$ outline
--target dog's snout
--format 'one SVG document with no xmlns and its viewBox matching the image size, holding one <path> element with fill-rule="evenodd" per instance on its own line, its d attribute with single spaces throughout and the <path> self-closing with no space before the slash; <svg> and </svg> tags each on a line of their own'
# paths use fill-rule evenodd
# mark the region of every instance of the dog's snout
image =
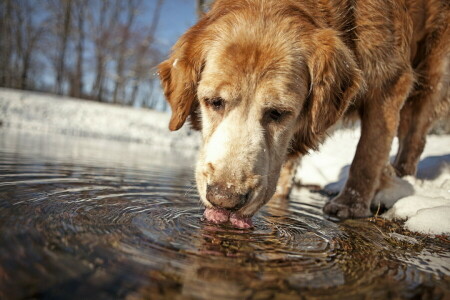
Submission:
<svg viewBox="0 0 450 300">
<path fill-rule="evenodd" d="M 206 197 L 209 202 L 214 205 L 214 206 L 231 210 L 236 210 L 241 208 L 247 203 L 250 198 L 251 191 L 244 193 L 239 193 L 235 192 L 233 188 L 225 187 L 221 185 L 207 185 Z"/>
</svg>

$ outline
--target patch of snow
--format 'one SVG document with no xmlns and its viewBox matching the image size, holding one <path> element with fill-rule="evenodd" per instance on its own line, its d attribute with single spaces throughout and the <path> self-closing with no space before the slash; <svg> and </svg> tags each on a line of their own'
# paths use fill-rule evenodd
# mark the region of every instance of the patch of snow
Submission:
<svg viewBox="0 0 450 300">
<path fill-rule="evenodd" d="M 372 205 L 377 206 L 382 203 L 386 208 L 391 208 L 395 204 L 397 200 L 414 194 L 415 192 L 414 186 L 407 180 L 398 177 L 394 177 L 390 183 L 390 186 L 378 192 L 375 196 L 372 202 Z"/>
<path fill-rule="evenodd" d="M 324 186 L 327 191 L 334 192 L 339 192 L 342 188 L 348 176 L 349 166 L 353 158 L 360 134 L 358 129 L 353 128 L 351 129 L 342 129 L 337 131 L 329 137 L 317 152 L 313 152 L 302 158 L 301 165 L 296 174 L 296 180 L 300 181 L 304 184 L 314 184 Z"/>
<path fill-rule="evenodd" d="M 421 209 L 416 215 L 410 217 L 405 223 L 405 227 L 410 230 L 419 232 L 427 234 L 439 234 L 446 233 L 450 232 L 450 202 L 447 200 L 447 205 L 434 207 L 425 209 Z"/>
<path fill-rule="evenodd" d="M 410 177 L 405 178 L 415 187 L 414 195 L 403 198 L 396 202 L 390 210 L 382 216 L 388 219 L 395 219 L 406 220 L 405 227 L 410 230 L 427 234 L 450 234 L 450 170 L 446 169 L 443 173 L 433 180 L 423 180 Z"/>
<path fill-rule="evenodd" d="M 391 219 L 405 219 L 410 218 L 417 215 L 421 211 L 438 207 L 445 207 L 446 205 L 450 205 L 450 200 L 443 198 L 436 198 L 419 195 L 414 195 L 403 198 L 395 203 L 393 207 L 389 211 L 385 213 L 384 217 Z"/>
</svg>

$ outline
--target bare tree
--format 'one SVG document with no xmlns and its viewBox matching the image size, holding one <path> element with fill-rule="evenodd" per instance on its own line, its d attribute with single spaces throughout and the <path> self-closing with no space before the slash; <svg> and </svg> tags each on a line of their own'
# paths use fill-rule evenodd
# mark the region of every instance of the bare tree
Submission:
<svg viewBox="0 0 450 300">
<path fill-rule="evenodd" d="M 75 69 L 72 73 L 71 76 L 69 94 L 70 96 L 79 98 L 82 97 L 83 89 L 83 78 L 84 74 L 83 69 L 85 45 L 85 22 L 86 14 L 87 0 L 74 0 L 74 11 L 73 30 L 76 34 L 76 47 L 75 51 L 76 55 Z"/>
<path fill-rule="evenodd" d="M 16 0 L 12 8 L 13 12 L 12 17 L 13 28 L 15 28 L 15 39 L 12 39 L 14 55 L 12 56 L 13 60 L 13 70 L 9 70 L 10 77 L 12 75 L 10 86 L 25 89 L 29 88 L 29 77 L 31 65 L 38 41 L 43 32 L 42 24 L 35 24 L 33 20 L 38 7 L 35 2 L 24 0 Z"/>
<path fill-rule="evenodd" d="M 58 94 L 64 94 L 64 84 L 68 77 L 67 70 L 67 61 L 66 61 L 72 27 L 72 6 L 73 0 L 46 0 L 47 8 L 51 17 L 49 27 L 52 38 L 50 42 L 55 45 L 53 51 L 49 51 L 50 59 L 54 69 L 55 79 L 54 92 Z"/>
<path fill-rule="evenodd" d="M 156 58 L 158 56 L 156 51 L 152 51 L 150 47 L 153 44 L 156 30 L 159 22 L 160 12 L 163 4 L 163 0 L 158 0 L 156 4 L 155 9 L 153 12 L 152 21 L 148 30 L 147 36 L 138 43 L 136 48 L 135 55 L 135 59 L 134 66 L 132 70 L 132 88 L 128 104 L 132 104 L 136 102 L 139 89 L 143 80 L 150 77 L 148 75 L 150 69 L 155 62 L 156 61 L 151 62 L 147 61 L 152 58 Z"/>
<path fill-rule="evenodd" d="M 163 0 L 152 1 L 151 21 L 141 18 L 140 12 L 145 10 L 145 0 L 44 0 L 40 1 L 30 0 L 0 0 L 0 86 L 28 89 L 44 88 L 48 91 L 72 96 L 132 105 L 136 104 L 143 99 L 149 99 L 155 86 L 156 80 L 152 71 L 162 55 L 156 46 L 155 36 L 160 17 Z M 93 84 L 87 87 L 88 78 L 92 78 Z M 48 76 L 50 69 L 53 73 L 50 80 Z M 145 102 L 151 107 L 156 103 Z"/>
<path fill-rule="evenodd" d="M 149 39 L 150 41 L 154 38 L 147 37 L 146 39 L 142 39 L 136 48 L 133 67 L 131 71 L 132 72 L 131 89 L 128 100 L 127 104 L 132 105 L 138 103 L 138 97 L 140 88 L 144 83 L 151 91 L 152 85 L 152 80 L 156 79 L 152 74 L 151 70 L 152 70 L 160 59 L 161 55 L 158 50 L 150 47 Z"/>
<path fill-rule="evenodd" d="M 127 53 L 130 49 L 129 42 L 131 34 L 131 28 L 134 22 L 136 14 L 141 6 L 142 2 L 141 0 L 130 0 L 126 2 L 125 10 L 126 18 L 125 24 L 118 28 L 118 36 L 119 36 L 116 54 L 116 70 L 113 94 L 113 103 L 119 103 L 118 95 L 122 90 L 126 80 L 125 73 L 125 62 Z"/>
<path fill-rule="evenodd" d="M 10 71 L 10 65 L 13 47 L 11 42 L 12 38 L 12 0 L 2 0 L 0 3 L 0 86 L 8 86 L 11 84 Z"/>
<path fill-rule="evenodd" d="M 91 13 L 99 14 L 97 18 L 91 15 L 90 20 L 91 22 L 90 27 L 92 28 L 95 57 L 95 81 L 91 92 L 95 99 L 99 101 L 105 101 L 105 82 L 107 78 L 107 69 L 108 56 L 110 56 L 112 46 L 111 45 L 112 38 L 111 37 L 111 33 L 115 31 L 116 22 L 120 12 L 120 6 L 119 4 L 120 0 L 115 0 L 114 2 L 106 0 L 101 0 L 99 11 L 91 11 Z"/>
</svg>

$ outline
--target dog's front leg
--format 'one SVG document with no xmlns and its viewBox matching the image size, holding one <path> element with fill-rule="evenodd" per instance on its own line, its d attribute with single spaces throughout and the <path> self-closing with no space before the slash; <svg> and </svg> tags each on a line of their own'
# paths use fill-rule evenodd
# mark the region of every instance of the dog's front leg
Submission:
<svg viewBox="0 0 450 300">
<path fill-rule="evenodd" d="M 294 180 L 297 168 L 299 166 L 301 159 L 298 155 L 289 155 L 286 159 L 284 163 L 280 172 L 280 176 L 277 183 L 276 191 L 273 198 L 287 198 L 291 191 L 294 184 Z"/>
<path fill-rule="evenodd" d="M 393 82 L 389 89 L 374 91 L 369 92 L 367 98 L 362 107 L 361 119 L 361 137 L 358 144 L 355 156 L 351 165 L 348 179 L 343 189 L 338 196 L 327 203 L 324 207 L 324 213 L 341 219 L 366 217 L 371 215 L 370 208 L 370 204 L 379 185 L 381 173 L 388 160 L 390 148 L 398 126 L 399 120 L 399 112 L 410 91 L 413 81 L 413 76 L 411 71 L 406 71 Z"/>
</svg>

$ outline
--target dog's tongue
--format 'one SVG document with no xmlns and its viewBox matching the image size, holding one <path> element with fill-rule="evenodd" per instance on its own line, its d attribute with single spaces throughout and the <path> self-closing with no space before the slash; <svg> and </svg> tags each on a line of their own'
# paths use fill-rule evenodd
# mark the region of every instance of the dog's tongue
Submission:
<svg viewBox="0 0 450 300">
<path fill-rule="evenodd" d="M 252 222 L 251 218 L 245 217 L 240 216 L 234 213 L 230 213 L 229 211 L 223 209 L 213 208 L 206 208 L 204 212 L 204 217 L 209 221 L 213 223 L 218 224 L 225 223 L 229 221 L 234 227 L 242 229 L 247 229 L 252 227 Z"/>
<path fill-rule="evenodd" d="M 209 221 L 216 224 L 225 223 L 229 220 L 230 212 L 226 211 L 228 210 L 213 208 L 206 208 L 204 212 L 204 217 Z"/>
</svg>

